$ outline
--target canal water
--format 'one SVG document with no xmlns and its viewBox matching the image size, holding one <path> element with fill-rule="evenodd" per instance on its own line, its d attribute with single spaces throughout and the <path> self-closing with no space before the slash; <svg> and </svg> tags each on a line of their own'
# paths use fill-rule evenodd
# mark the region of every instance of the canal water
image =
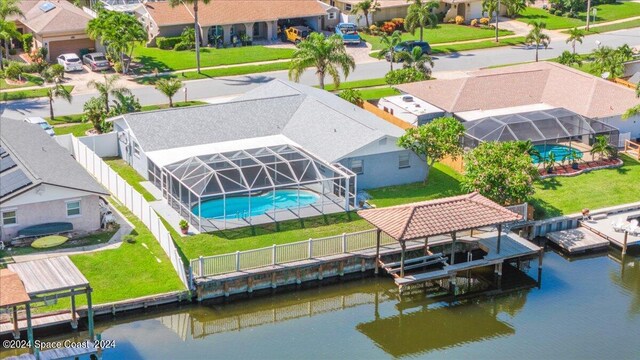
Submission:
<svg viewBox="0 0 640 360">
<path fill-rule="evenodd" d="M 97 325 L 104 339 L 115 340 L 115 348 L 103 351 L 103 359 L 382 359 L 390 358 L 453 359 L 640 359 L 640 259 L 638 255 L 626 256 L 622 265 L 619 253 L 604 253 L 570 261 L 549 250 L 545 255 L 541 288 L 534 288 L 496 297 L 482 297 L 460 302 L 436 301 L 418 293 L 399 300 L 396 288 L 388 277 L 362 279 L 271 296 L 260 297 L 224 304 L 187 306 L 142 314 L 119 316 L 114 320 L 101 320 Z M 537 264 L 532 261 L 528 274 L 537 280 Z M 42 339 L 51 341 L 72 338 L 71 334 Z M 0 358 L 15 354 L 2 350 Z"/>
</svg>

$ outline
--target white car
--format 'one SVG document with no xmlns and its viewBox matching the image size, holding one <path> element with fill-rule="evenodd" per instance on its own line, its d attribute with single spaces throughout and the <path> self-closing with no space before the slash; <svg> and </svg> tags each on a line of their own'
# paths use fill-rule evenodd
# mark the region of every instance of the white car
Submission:
<svg viewBox="0 0 640 360">
<path fill-rule="evenodd" d="M 75 54 L 70 53 L 66 54 L 59 55 L 57 59 L 58 63 L 64 67 L 64 70 L 68 72 L 73 71 L 82 71 L 83 69 L 82 60 Z"/>
<path fill-rule="evenodd" d="M 52 137 L 55 135 L 53 128 L 46 120 L 40 117 L 28 117 L 26 118 L 25 119 L 25 123 L 26 122 L 40 126 L 44 131 Z"/>
</svg>

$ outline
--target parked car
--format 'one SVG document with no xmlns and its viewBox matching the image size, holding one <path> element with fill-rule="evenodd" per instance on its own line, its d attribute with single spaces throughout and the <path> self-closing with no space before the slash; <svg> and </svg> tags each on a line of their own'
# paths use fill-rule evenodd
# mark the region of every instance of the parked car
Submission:
<svg viewBox="0 0 640 360">
<path fill-rule="evenodd" d="M 402 42 L 395 46 L 395 52 L 397 53 L 405 51 L 410 52 L 415 47 L 420 47 L 423 53 L 430 55 L 433 53 L 430 46 L 427 42 L 413 41 L 405 41 L 407 42 Z M 386 53 L 385 57 L 387 61 L 391 61 L 390 54 Z"/>
<path fill-rule="evenodd" d="M 84 64 L 88 66 L 92 71 L 96 71 L 109 70 L 111 67 L 109 62 L 106 57 L 103 53 L 95 52 L 97 53 L 91 53 L 84 55 L 82 59 Z"/>
<path fill-rule="evenodd" d="M 312 31 L 311 29 L 305 26 L 293 26 L 285 29 L 285 35 L 287 40 L 296 44 L 300 43 L 303 40 L 307 38 Z"/>
<path fill-rule="evenodd" d="M 58 64 L 63 66 L 65 71 L 69 72 L 72 71 L 82 71 L 83 67 L 82 63 L 79 57 L 75 54 L 72 53 L 63 54 L 57 57 Z"/>
<path fill-rule="evenodd" d="M 361 40 L 360 36 L 358 33 L 356 24 L 350 23 L 339 23 L 335 29 L 335 33 L 339 35 L 342 39 L 344 44 L 360 44 Z"/>
<path fill-rule="evenodd" d="M 44 119 L 40 117 L 28 117 L 26 118 L 25 119 L 25 123 L 26 122 L 40 126 L 47 134 L 53 137 L 55 134 L 52 126 Z"/>
</svg>

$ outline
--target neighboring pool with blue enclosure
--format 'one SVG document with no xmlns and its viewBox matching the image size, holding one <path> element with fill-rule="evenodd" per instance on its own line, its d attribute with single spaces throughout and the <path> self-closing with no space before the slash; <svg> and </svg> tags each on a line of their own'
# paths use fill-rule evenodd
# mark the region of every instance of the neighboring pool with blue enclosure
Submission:
<svg viewBox="0 0 640 360">
<path fill-rule="evenodd" d="M 564 158 L 566 156 L 572 153 L 572 151 L 575 152 L 576 160 L 582 159 L 583 155 L 581 151 L 571 147 L 563 145 L 555 144 L 551 144 L 547 145 L 535 145 L 534 148 L 539 152 L 540 156 L 531 155 L 534 164 L 544 163 L 549 159 L 549 155 L 553 152 L 556 162 L 561 162 Z"/>
<path fill-rule="evenodd" d="M 235 196 L 224 199 L 220 198 L 202 201 L 200 208 L 196 205 L 192 207 L 192 212 L 196 215 L 200 215 L 205 218 L 214 219 L 224 219 L 231 220 L 257 216 L 272 212 L 274 209 L 278 210 L 308 206 L 319 201 L 320 197 L 317 193 L 306 190 L 286 189 L 280 189 L 278 190 L 265 192 L 258 195 L 250 196 Z"/>
</svg>

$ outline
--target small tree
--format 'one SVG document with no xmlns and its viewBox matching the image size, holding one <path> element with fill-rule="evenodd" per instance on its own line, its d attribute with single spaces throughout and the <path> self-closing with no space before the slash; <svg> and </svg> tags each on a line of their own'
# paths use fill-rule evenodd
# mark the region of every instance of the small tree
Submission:
<svg viewBox="0 0 640 360">
<path fill-rule="evenodd" d="M 173 103 L 172 99 L 175 94 L 182 88 L 183 84 L 179 79 L 175 78 L 164 78 L 157 81 L 155 85 L 155 88 L 169 98 L 169 107 L 173 107 Z"/>
<path fill-rule="evenodd" d="M 128 113 L 137 112 L 141 111 L 142 107 L 138 99 L 133 95 L 128 95 L 121 93 L 115 93 L 112 102 L 113 103 L 107 117 L 112 117 Z"/>
<path fill-rule="evenodd" d="M 546 23 L 541 21 L 534 21 L 529 24 L 533 27 L 526 37 L 525 42 L 529 45 L 535 44 L 535 61 L 538 62 L 539 58 L 538 54 L 540 45 L 543 45 L 546 50 L 550 42 L 550 37 L 542 31 L 546 28 Z"/>
<path fill-rule="evenodd" d="M 390 36 L 383 34 L 380 39 L 380 43 L 382 48 L 377 54 L 377 59 L 384 59 L 388 54 L 390 61 L 390 71 L 393 71 L 393 65 L 396 60 L 396 46 L 402 41 L 401 32 L 396 29 Z"/>
<path fill-rule="evenodd" d="M 583 43 L 583 39 L 585 35 L 584 31 L 575 27 L 574 28 L 569 30 L 569 37 L 567 38 L 566 43 L 571 43 L 573 52 L 573 54 L 576 54 L 576 44 L 578 41 L 581 45 Z"/>
<path fill-rule="evenodd" d="M 460 140 L 465 128 L 458 120 L 450 117 L 442 117 L 434 120 L 427 124 L 414 128 L 407 129 L 405 134 L 400 137 L 397 142 L 398 146 L 412 151 L 426 163 L 428 170 L 436 162 L 442 160 L 445 156 L 450 156 L 454 159 L 458 156 L 462 154 L 462 149 L 460 144 Z M 426 184 L 428 180 L 428 171 L 423 183 Z"/>
<path fill-rule="evenodd" d="M 47 83 L 53 83 L 53 86 L 46 88 L 46 96 L 48 99 L 49 104 L 50 116 L 51 120 L 55 120 L 53 107 L 53 103 L 56 98 L 61 98 L 66 101 L 70 103 L 72 99 L 72 96 L 68 89 L 63 86 L 60 78 L 55 76 L 55 72 L 45 70 L 41 73 L 43 80 Z"/>
<path fill-rule="evenodd" d="M 347 89 L 345 90 L 344 90 L 339 93 L 339 97 L 343 99 L 352 103 L 353 104 L 361 107 L 362 106 L 364 101 L 363 99 L 360 91 L 356 89 Z"/>
<path fill-rule="evenodd" d="M 380 6 L 377 0 L 363 0 L 353 5 L 352 9 L 351 14 L 358 15 L 357 17 L 364 16 L 365 20 L 366 27 L 369 28 L 370 24 L 368 15 L 374 13 L 379 10 Z"/>
<path fill-rule="evenodd" d="M 44 71 L 47 71 L 51 77 L 59 81 L 61 81 L 64 79 L 64 75 L 65 71 L 63 66 L 59 64 L 54 64 L 50 66 Z"/>
<path fill-rule="evenodd" d="M 538 175 L 538 171 L 533 165 L 530 155 L 523 150 L 525 146 L 520 142 L 484 142 L 466 154 L 464 164 L 465 175 L 462 181 L 462 188 L 468 191 L 476 191 L 502 205 L 512 205 L 528 201 L 535 190 L 533 184 Z"/>
<path fill-rule="evenodd" d="M 18 63 L 12 62 L 6 68 L 4 72 L 5 77 L 12 80 L 21 80 L 21 76 L 23 72 L 21 67 Z"/>
<path fill-rule="evenodd" d="M 319 83 L 320 88 L 324 90 L 324 82 L 327 72 L 331 77 L 335 86 L 339 88 L 340 82 L 340 69 L 346 78 L 355 67 L 355 62 L 353 57 L 346 52 L 346 49 L 341 37 L 335 34 L 327 38 L 321 33 L 311 33 L 309 37 L 298 44 L 298 49 L 294 51 L 293 55 L 289 68 L 289 78 L 297 82 L 307 68 L 315 67 Z"/>
<path fill-rule="evenodd" d="M 632 58 L 632 54 L 631 49 L 627 46 L 624 45 L 616 49 L 606 46 L 601 46 L 592 53 L 592 70 L 602 76 L 603 74 L 607 73 L 609 79 L 620 77 L 624 74 L 624 63 Z"/>
<path fill-rule="evenodd" d="M 609 143 L 609 137 L 602 135 L 596 137 L 591 149 L 590 152 L 593 155 L 599 155 L 599 158 L 602 159 L 605 157 L 610 158 L 615 158 L 617 155 L 617 148 Z"/>
<path fill-rule="evenodd" d="M 437 1 L 430 1 L 425 3 L 420 0 L 412 0 L 412 4 L 408 7 L 405 22 L 405 29 L 415 35 L 415 30 L 420 29 L 420 41 L 423 41 L 423 32 L 425 27 L 433 28 L 437 27 L 438 19 L 434 12 L 434 9 L 438 9 L 441 4 Z"/>
<path fill-rule="evenodd" d="M 559 63 L 568 66 L 578 65 L 578 66 L 582 65 L 582 61 L 579 55 L 575 53 L 573 53 L 567 50 L 565 50 L 557 60 Z"/>
<path fill-rule="evenodd" d="M 106 113 L 104 107 L 103 99 L 99 97 L 93 97 L 84 103 L 83 108 L 84 114 L 83 112 L 82 121 L 92 124 L 97 133 L 103 133 L 103 124 L 106 117 Z"/>
<path fill-rule="evenodd" d="M 416 46 L 410 51 L 404 51 L 400 52 L 397 56 L 403 63 L 403 68 L 412 68 L 418 71 L 423 73 L 427 79 L 430 78 L 431 73 L 431 69 L 434 65 L 432 58 L 427 54 L 423 52 L 421 47 Z"/>
<path fill-rule="evenodd" d="M 129 89 L 125 87 L 118 86 L 119 76 L 115 74 L 108 77 L 105 73 L 103 82 L 101 82 L 94 80 L 89 81 L 87 84 L 89 88 L 95 88 L 99 93 L 104 105 L 105 113 L 109 113 L 109 96 L 119 93 L 126 95 L 130 95 L 131 93 Z"/>
</svg>

